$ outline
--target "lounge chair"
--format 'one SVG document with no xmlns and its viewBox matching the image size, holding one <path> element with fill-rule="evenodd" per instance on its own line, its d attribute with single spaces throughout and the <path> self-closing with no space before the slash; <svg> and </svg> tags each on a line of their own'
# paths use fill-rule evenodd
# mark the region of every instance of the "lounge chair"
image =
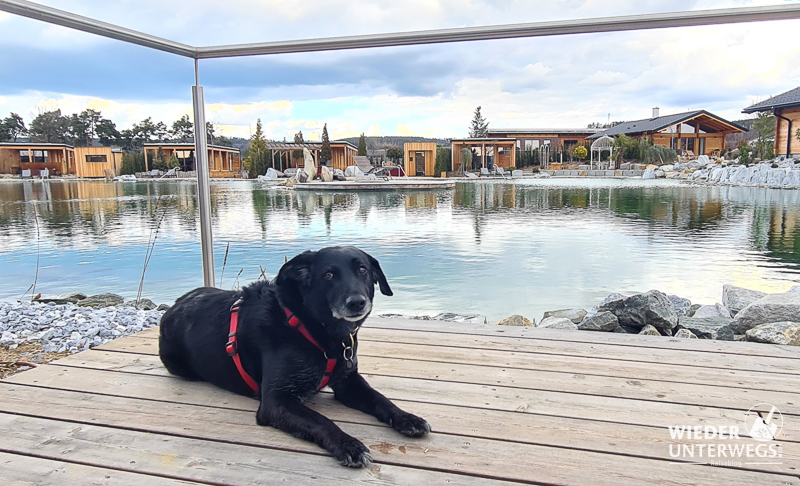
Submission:
<svg viewBox="0 0 800 486">
<path fill-rule="evenodd" d="M 382 178 L 387 180 L 391 178 L 389 170 L 389 167 L 373 167 L 366 156 L 354 156 L 353 158 L 356 165 L 364 174 L 368 175 L 372 174 L 376 176 L 374 177 Z"/>
<path fill-rule="evenodd" d="M 20 177 L 23 179 L 28 178 L 32 178 L 31 171 L 31 169 L 23 169 L 22 168 Z"/>
<path fill-rule="evenodd" d="M 507 172 L 505 172 L 503 168 L 499 166 L 496 166 L 494 174 L 498 175 L 503 178 L 506 178 Z"/>
<path fill-rule="evenodd" d="M 49 179 L 50 177 L 50 172 L 48 168 L 46 168 L 39 171 L 41 180 L 42 179 Z"/>
<path fill-rule="evenodd" d="M 484 167 L 483 166 L 480 170 L 480 174 L 478 174 L 482 177 L 484 176 L 488 177 L 491 175 L 488 169 Z"/>
</svg>

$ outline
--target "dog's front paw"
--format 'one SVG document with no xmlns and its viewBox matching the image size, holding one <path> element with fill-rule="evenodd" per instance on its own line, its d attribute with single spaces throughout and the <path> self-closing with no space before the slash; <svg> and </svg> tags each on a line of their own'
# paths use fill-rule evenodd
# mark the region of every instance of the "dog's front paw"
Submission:
<svg viewBox="0 0 800 486">
<path fill-rule="evenodd" d="M 414 437 L 420 437 L 431 431 L 431 427 L 424 419 L 409 413 L 405 413 L 390 419 L 389 424 L 397 431 L 407 436 Z"/>
<path fill-rule="evenodd" d="M 331 452 L 341 465 L 357 468 L 368 466 L 367 465 L 372 462 L 372 457 L 368 448 L 363 443 L 356 439 L 348 436 L 336 445 Z"/>
</svg>

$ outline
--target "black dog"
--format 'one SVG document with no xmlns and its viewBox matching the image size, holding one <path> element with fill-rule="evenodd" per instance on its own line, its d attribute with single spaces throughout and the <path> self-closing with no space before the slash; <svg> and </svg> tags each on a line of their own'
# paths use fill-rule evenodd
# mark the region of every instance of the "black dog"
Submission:
<svg viewBox="0 0 800 486">
<path fill-rule="evenodd" d="M 379 284 L 382 294 L 391 296 L 392 292 L 377 260 L 355 247 L 330 247 L 314 252 L 304 252 L 283 265 L 273 283 L 254 283 L 237 292 L 205 287 L 196 289 L 179 298 L 162 317 L 159 340 L 161 360 L 170 372 L 186 378 L 204 380 L 236 393 L 260 398 L 260 405 L 256 416 L 258 425 L 270 425 L 300 438 L 314 442 L 327 450 L 344 466 L 362 467 L 372 460 L 369 449 L 358 440 L 346 434 L 330 420 L 302 404 L 302 400 L 312 395 L 327 384 L 333 389 L 335 398 L 346 405 L 374 416 L 407 436 L 418 437 L 430 431 L 430 425 L 421 418 L 403 411 L 369 385 L 357 370 L 358 329 L 371 311 L 375 284 Z M 232 319 L 236 325 L 232 334 Z"/>
</svg>

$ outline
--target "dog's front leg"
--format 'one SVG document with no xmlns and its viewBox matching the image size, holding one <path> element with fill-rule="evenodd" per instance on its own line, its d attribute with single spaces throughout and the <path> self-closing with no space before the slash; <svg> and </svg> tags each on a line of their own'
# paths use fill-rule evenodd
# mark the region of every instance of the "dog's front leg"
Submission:
<svg viewBox="0 0 800 486">
<path fill-rule="evenodd" d="M 373 461 L 369 450 L 363 443 L 344 432 L 329 419 L 302 404 L 298 399 L 292 397 L 263 394 L 257 414 L 257 423 L 264 426 L 269 425 L 299 438 L 313 442 L 330 452 L 342 465 L 353 467 L 362 467 Z"/>
<path fill-rule="evenodd" d="M 380 393 L 372 388 L 360 374 L 356 371 L 347 376 L 344 380 L 332 385 L 336 399 L 347 406 L 374 416 L 379 420 L 388 424 L 400 433 L 412 437 L 420 437 L 431 431 L 430 425 L 423 419 L 415 415 L 405 412 Z"/>
</svg>

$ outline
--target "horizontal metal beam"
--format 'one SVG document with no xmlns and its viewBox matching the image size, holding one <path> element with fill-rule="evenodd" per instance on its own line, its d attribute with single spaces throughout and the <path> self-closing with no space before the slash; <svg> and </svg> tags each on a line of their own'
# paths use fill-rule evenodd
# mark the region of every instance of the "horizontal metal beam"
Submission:
<svg viewBox="0 0 800 486">
<path fill-rule="evenodd" d="M 800 4 L 706 10 L 543 22 L 380 34 L 202 47 L 194 47 L 38 4 L 23 0 L 0 0 L 0 10 L 70 28 L 197 59 L 309 52 L 486 40 L 624 31 L 793 19 L 800 19 Z"/>
<path fill-rule="evenodd" d="M 97 20 L 24 0 L 0 0 L 0 11 L 4 11 L 21 16 L 37 20 L 118 40 L 151 48 L 191 58 L 197 58 L 197 51 L 194 47 Z"/>
<path fill-rule="evenodd" d="M 202 47 L 198 48 L 198 58 L 215 58 L 353 49 L 486 40 L 608 32 L 751 22 L 762 21 L 794 19 L 800 18 L 800 3 L 787 5 L 721 9 L 678 12 L 599 18 L 460 28 L 384 34 L 366 35 L 245 44 Z"/>
</svg>

